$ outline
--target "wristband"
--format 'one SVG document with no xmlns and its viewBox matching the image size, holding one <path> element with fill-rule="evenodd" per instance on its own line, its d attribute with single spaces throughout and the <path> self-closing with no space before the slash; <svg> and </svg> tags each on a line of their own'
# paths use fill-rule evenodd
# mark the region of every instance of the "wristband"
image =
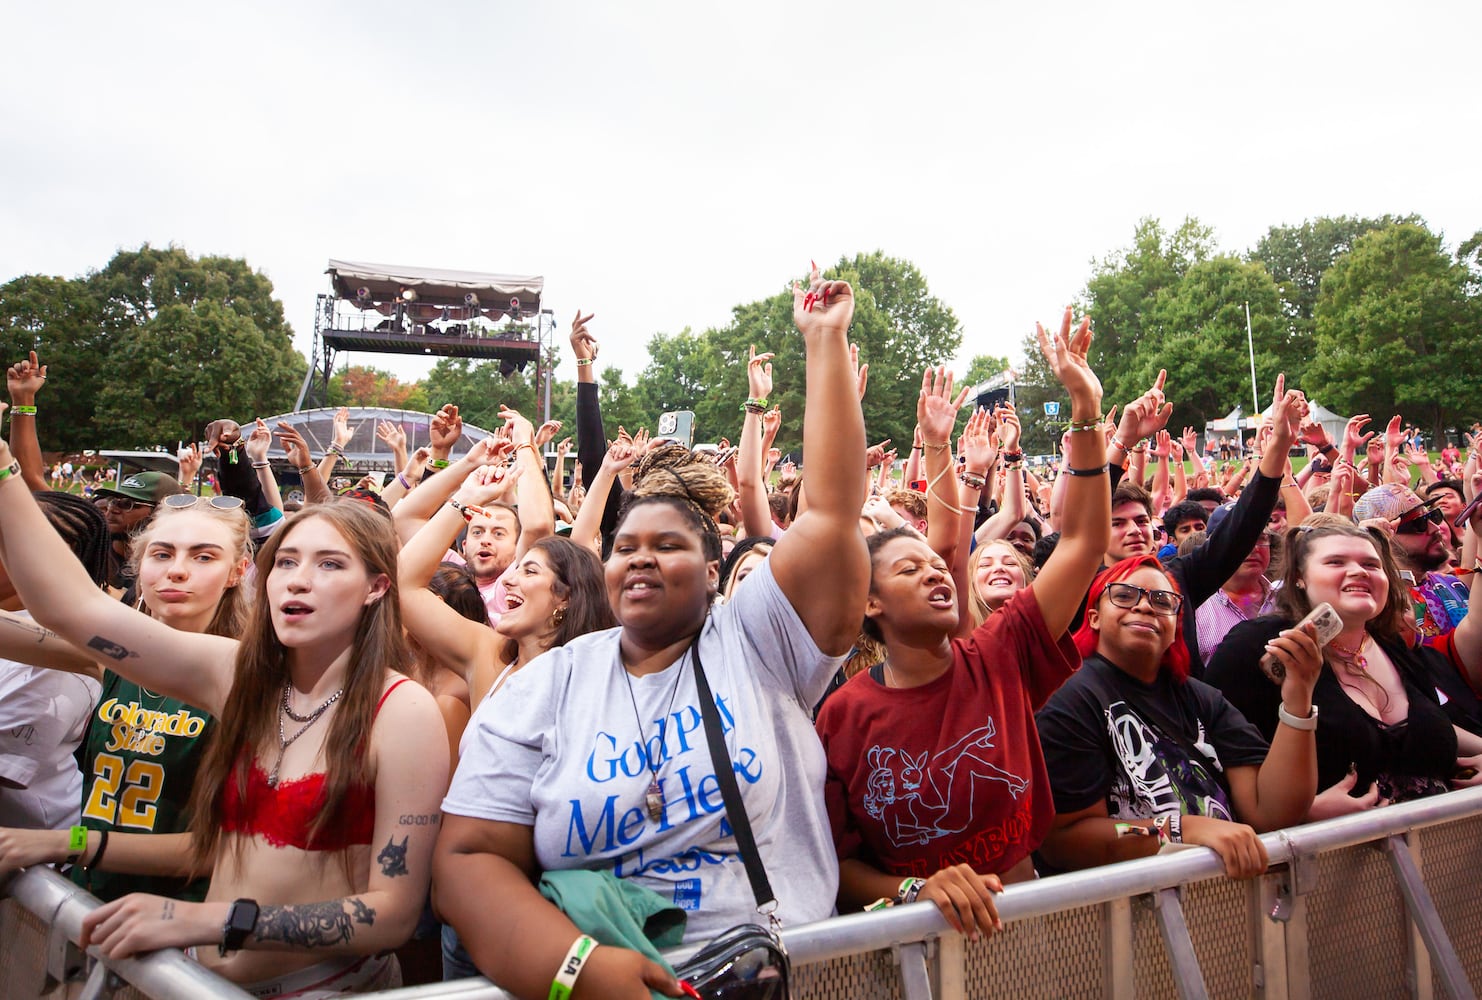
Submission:
<svg viewBox="0 0 1482 1000">
<path fill-rule="evenodd" d="M 1077 422 L 1073 420 L 1067 424 L 1068 431 L 1073 432 L 1100 431 L 1102 427 L 1103 416 L 1098 416 L 1090 420 Z"/>
<path fill-rule="evenodd" d="M 75 864 L 82 856 L 86 852 L 88 840 L 88 829 L 80 824 L 69 827 L 68 853 L 64 860 L 68 864 Z"/>
<path fill-rule="evenodd" d="M 412 485 L 405 476 L 404 473 L 398 472 L 396 478 L 403 488 L 409 491 L 412 489 Z"/>
<path fill-rule="evenodd" d="M 594 358 L 577 358 L 575 361 L 576 366 L 579 367 L 591 366 L 594 362 Z"/>
<path fill-rule="evenodd" d="M 271 464 L 269 461 L 264 461 L 260 462 L 252 462 L 251 464 L 252 468 L 256 469 L 269 468 Z"/>
<path fill-rule="evenodd" d="M 1076 477 L 1093 477 L 1108 473 L 1107 466 L 1103 465 L 1087 469 L 1079 469 L 1067 467 L 1063 471 L 1067 474 Z"/>
<path fill-rule="evenodd" d="M 449 467 L 451 463 L 446 459 L 433 459 L 428 463 L 431 468 L 442 470 Z"/>
<path fill-rule="evenodd" d="M 1004 462 L 1009 463 L 1020 462 L 1023 458 L 1023 451 L 1013 451 L 1015 452 L 1003 451 L 1000 456 Z"/>
<path fill-rule="evenodd" d="M 306 475 L 315 470 L 317 466 L 312 464 L 302 467 L 295 467 L 296 471 L 300 474 L 301 477 Z"/>
<path fill-rule="evenodd" d="M 1153 823 L 1160 843 L 1165 844 L 1177 844 L 1182 843 L 1181 830 L 1181 813 L 1169 813 L 1158 816 Z"/>
<path fill-rule="evenodd" d="M 596 939 L 583 933 L 573 942 L 559 966 L 548 993 L 548 1000 L 568 1000 L 582 969 L 597 945 Z"/>
<path fill-rule="evenodd" d="M 906 905 L 915 902 L 927 881 L 918 877 L 910 877 L 903 880 L 899 886 L 892 905 Z"/>
<path fill-rule="evenodd" d="M 1283 703 L 1278 705 L 1278 714 L 1279 722 L 1299 731 L 1316 731 L 1318 718 L 1318 708 L 1315 704 L 1311 706 L 1311 713 L 1306 717 L 1297 716 L 1287 711 Z"/>
<path fill-rule="evenodd" d="M 740 410 L 749 414 L 760 415 L 764 414 L 766 409 L 764 405 L 749 400 L 740 406 Z"/>
<path fill-rule="evenodd" d="M 13 477 L 19 477 L 21 474 L 21 467 L 18 460 L 14 460 L 9 465 L 0 470 L 0 483 Z"/>
<path fill-rule="evenodd" d="M 1157 836 L 1154 830 L 1140 825 L 1126 822 L 1118 822 L 1113 825 L 1118 838 L 1130 836 L 1140 836 L 1144 837 Z"/>
<path fill-rule="evenodd" d="M 334 455 L 341 458 L 344 457 L 343 447 L 337 444 L 333 444 L 328 448 L 326 450 L 326 455 Z"/>
<path fill-rule="evenodd" d="M 98 847 L 91 859 L 82 866 L 84 871 L 90 872 L 97 868 L 100 864 L 107 846 L 108 845 L 109 829 L 105 827 L 100 829 L 100 842 Z"/>
<path fill-rule="evenodd" d="M 981 490 L 986 483 L 986 477 L 968 472 L 959 473 L 959 481 L 965 486 L 971 489 Z"/>
<path fill-rule="evenodd" d="M 754 405 L 765 409 L 768 404 L 768 399 L 765 397 L 751 397 L 746 400 L 745 405 L 750 406 Z"/>
<path fill-rule="evenodd" d="M 939 444 L 927 442 L 923 442 L 922 446 L 925 450 L 940 451 L 945 450 L 949 448 L 950 442 L 944 442 Z"/>
<path fill-rule="evenodd" d="M 37 414 L 37 407 L 34 405 L 14 405 L 10 408 L 13 415 L 31 415 L 33 416 Z"/>
</svg>

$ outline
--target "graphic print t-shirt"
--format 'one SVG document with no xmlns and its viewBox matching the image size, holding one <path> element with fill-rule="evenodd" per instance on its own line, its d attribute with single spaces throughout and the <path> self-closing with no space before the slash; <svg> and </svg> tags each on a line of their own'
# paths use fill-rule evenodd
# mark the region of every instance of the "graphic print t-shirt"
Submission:
<svg viewBox="0 0 1482 1000">
<path fill-rule="evenodd" d="M 628 675 L 619 655 L 620 628 L 581 637 L 538 658 L 511 676 L 495 699 L 469 723 L 475 730 L 442 807 L 448 813 L 533 827 L 537 863 L 545 870 L 587 868 L 630 878 L 687 912 L 686 941 L 704 940 L 754 915 L 756 905 L 729 825 L 705 737 L 690 657 L 643 678 Z M 832 913 L 838 876 L 823 803 L 824 758 L 810 715 L 842 659 L 821 654 L 763 561 L 731 603 L 714 608 L 702 631 L 699 650 L 717 704 L 738 785 L 785 924 L 820 920 Z M 645 758 L 656 765 L 665 808 L 657 822 L 645 810 L 645 793 L 653 779 Z"/>
<path fill-rule="evenodd" d="M 1057 813 L 1076 812 L 1104 800 L 1112 818 L 1150 818 L 1174 812 L 1235 820 L 1220 778 L 1229 767 L 1261 764 L 1269 748 L 1261 734 L 1216 689 L 1193 678 L 1179 684 L 1165 669 L 1152 684 L 1145 684 L 1095 655 L 1052 696 L 1037 717 Z M 1164 727 L 1176 729 L 1177 738 Z"/>
<path fill-rule="evenodd" d="M 129 833 L 180 833 L 188 829 L 187 808 L 198 767 L 213 721 L 207 713 L 176 699 L 159 695 L 106 670 L 102 694 L 92 715 L 81 757 L 84 780 L 81 824 L 87 827 Z M 85 872 L 79 867 L 73 869 L 73 881 L 105 901 L 132 892 L 146 892 L 194 901 L 203 899 L 209 880 L 202 878 L 188 884 L 183 879 L 115 874 L 99 870 Z"/>
<path fill-rule="evenodd" d="M 856 857 L 894 875 L 928 877 L 944 867 L 965 862 L 983 874 L 1006 872 L 1037 847 L 1053 820 L 1054 812 L 1033 712 L 1073 671 L 1080 660 L 1069 637 L 1051 638 L 1032 590 L 1025 589 L 977 628 L 967 640 L 953 640 L 953 667 L 929 684 L 904 689 L 882 686 L 866 672 L 856 675 L 825 703 L 817 723 L 828 761 L 827 804 L 839 858 Z"/>
</svg>

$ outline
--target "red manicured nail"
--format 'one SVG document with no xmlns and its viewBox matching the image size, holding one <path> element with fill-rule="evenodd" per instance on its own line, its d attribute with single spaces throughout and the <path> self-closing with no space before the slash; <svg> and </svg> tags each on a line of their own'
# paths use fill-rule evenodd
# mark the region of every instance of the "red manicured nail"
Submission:
<svg viewBox="0 0 1482 1000">
<path fill-rule="evenodd" d="M 822 301 L 825 306 L 828 304 L 829 290 L 826 285 L 822 293 Z"/>
<path fill-rule="evenodd" d="M 693 998 L 693 1000 L 703 1000 L 702 996 L 695 987 L 685 980 L 679 980 L 678 984 L 686 996 Z"/>
<path fill-rule="evenodd" d="M 816 264 L 817 263 L 810 259 L 810 272 L 819 270 L 818 269 Z"/>
</svg>

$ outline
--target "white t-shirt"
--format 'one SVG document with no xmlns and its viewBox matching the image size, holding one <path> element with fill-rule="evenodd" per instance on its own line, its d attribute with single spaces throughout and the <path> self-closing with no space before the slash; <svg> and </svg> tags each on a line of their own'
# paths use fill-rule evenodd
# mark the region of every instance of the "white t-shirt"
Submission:
<svg viewBox="0 0 1482 1000">
<path fill-rule="evenodd" d="M 637 678 L 627 674 L 619 655 L 620 628 L 580 637 L 543 655 L 513 675 L 469 723 L 476 732 L 461 760 L 442 808 L 452 814 L 532 826 L 537 862 L 543 870 L 589 868 L 631 878 L 687 912 L 686 941 L 700 941 L 755 917 L 755 901 L 730 829 L 705 737 L 691 658 L 687 655 L 663 671 Z M 719 710 L 741 793 L 784 922 L 794 924 L 823 919 L 833 912 L 839 873 L 823 798 L 825 759 L 810 714 L 844 658 L 823 655 L 778 586 L 765 560 L 731 602 L 713 609 L 701 633 L 700 656 Z M 645 812 L 645 795 L 652 778 L 640 746 L 639 719 L 644 743 L 657 769 L 666 809 L 657 823 Z"/>
<path fill-rule="evenodd" d="M 82 775 L 73 755 L 85 735 L 88 719 L 101 693 L 101 685 L 90 677 L 51 670 L 0 658 L 0 826 L 34 829 L 63 829 L 80 822 Z"/>
</svg>

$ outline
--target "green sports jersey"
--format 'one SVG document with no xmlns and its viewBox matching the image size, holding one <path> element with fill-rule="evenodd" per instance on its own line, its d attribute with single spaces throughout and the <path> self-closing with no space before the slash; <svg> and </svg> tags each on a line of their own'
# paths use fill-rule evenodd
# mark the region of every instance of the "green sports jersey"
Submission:
<svg viewBox="0 0 1482 1000">
<path fill-rule="evenodd" d="M 87 735 L 78 755 L 84 779 L 81 824 L 92 829 L 105 829 L 118 833 L 178 833 L 187 830 L 189 797 L 213 721 L 207 713 L 173 698 L 158 695 L 110 671 L 105 671 L 101 697 L 90 719 Z M 106 902 L 130 892 L 144 892 L 197 901 L 205 896 L 207 878 L 188 883 L 178 878 L 124 875 L 101 871 L 83 872 L 80 867 L 73 869 L 73 881 Z"/>
</svg>

